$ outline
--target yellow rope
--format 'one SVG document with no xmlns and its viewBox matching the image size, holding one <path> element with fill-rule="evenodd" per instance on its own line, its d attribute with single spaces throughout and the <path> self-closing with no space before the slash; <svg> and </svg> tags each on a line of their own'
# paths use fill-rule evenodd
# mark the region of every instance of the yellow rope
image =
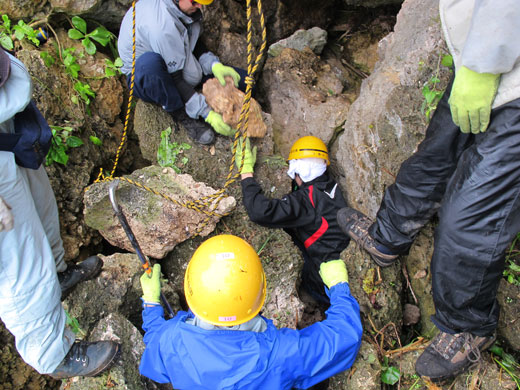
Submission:
<svg viewBox="0 0 520 390">
<path fill-rule="evenodd" d="M 252 89 L 255 83 L 254 74 L 258 69 L 265 52 L 266 42 L 266 31 L 264 18 L 262 9 L 261 0 L 258 0 L 257 6 L 262 32 L 262 43 L 253 65 L 252 25 L 251 12 L 251 0 L 247 0 L 247 43 L 248 74 L 245 80 L 246 86 L 246 90 L 239 119 L 239 125 L 234 137 L 232 157 L 226 181 L 223 187 L 215 193 L 193 201 L 182 203 L 141 183 L 135 181 L 124 177 L 114 177 L 115 172 L 123 149 L 126 142 L 133 95 L 135 73 L 136 49 L 135 18 L 135 0 L 132 4 L 132 65 L 129 96 L 122 137 L 116 153 L 114 164 L 109 176 L 105 176 L 102 167 L 97 178 L 94 182 L 106 182 L 118 179 L 159 196 L 172 202 L 180 206 L 197 211 L 206 215 L 195 234 L 199 234 L 207 224 L 212 216 L 221 217 L 230 213 L 219 214 L 215 212 L 220 202 L 225 197 L 224 193 L 231 184 L 236 181 L 243 166 L 245 154 L 245 147 L 242 148 L 242 156 L 240 169 L 233 176 L 233 170 L 235 166 L 235 157 L 240 133 L 242 129 L 242 140 L 245 141 L 247 134 Z M 84 190 L 87 191 L 89 187 Z"/>
</svg>

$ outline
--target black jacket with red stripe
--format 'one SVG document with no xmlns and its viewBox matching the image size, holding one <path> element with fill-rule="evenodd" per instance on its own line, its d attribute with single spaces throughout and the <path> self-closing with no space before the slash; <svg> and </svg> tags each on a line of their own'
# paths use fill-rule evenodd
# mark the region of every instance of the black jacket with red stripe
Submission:
<svg viewBox="0 0 520 390">
<path fill-rule="evenodd" d="M 305 261 L 304 270 L 310 271 L 308 276 L 305 271 L 302 276 L 304 282 L 307 277 L 312 279 L 307 281 L 312 290 L 324 296 L 323 284 L 319 275 L 319 267 L 322 262 L 339 259 L 341 253 L 348 245 L 349 239 L 341 230 L 336 219 L 336 214 L 339 209 L 347 206 L 338 184 L 330 178 L 327 172 L 317 178 L 279 199 L 272 199 L 263 195 L 261 186 L 252 178 L 247 178 L 241 181 L 243 197 L 243 202 L 251 220 L 263 226 L 275 228 L 283 228 L 292 238 L 294 242 L 301 250 Z"/>
</svg>

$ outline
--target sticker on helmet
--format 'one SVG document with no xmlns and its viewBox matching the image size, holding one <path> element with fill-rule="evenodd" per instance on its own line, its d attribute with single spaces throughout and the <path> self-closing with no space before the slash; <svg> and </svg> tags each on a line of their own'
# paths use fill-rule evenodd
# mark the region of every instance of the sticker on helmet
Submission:
<svg viewBox="0 0 520 390">
<path fill-rule="evenodd" d="M 229 322 L 236 321 L 236 316 L 219 316 L 218 318 L 220 322 Z"/>
<path fill-rule="evenodd" d="M 216 260 L 222 260 L 233 259 L 235 258 L 235 254 L 232 252 L 220 252 L 222 253 L 218 253 L 214 256 L 216 256 Z"/>
</svg>

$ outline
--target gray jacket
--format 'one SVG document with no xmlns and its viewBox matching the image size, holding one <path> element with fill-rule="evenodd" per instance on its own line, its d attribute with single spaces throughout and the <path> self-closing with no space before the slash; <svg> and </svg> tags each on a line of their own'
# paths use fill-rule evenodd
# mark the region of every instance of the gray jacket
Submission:
<svg viewBox="0 0 520 390">
<path fill-rule="evenodd" d="M 449 49 L 453 57 L 456 69 L 462 65 L 478 73 L 485 73 L 502 74 L 497 94 L 493 103 L 494 108 L 520 97 L 520 0 L 440 0 L 439 4 L 440 14 L 444 35 Z"/>
<path fill-rule="evenodd" d="M 201 82 L 202 76 L 211 74 L 212 65 L 220 60 L 211 52 L 205 53 L 197 60 L 192 52 L 202 31 L 202 23 L 183 13 L 172 0 L 141 0 L 136 3 L 136 29 L 135 33 L 136 45 L 136 60 L 141 55 L 147 52 L 154 52 L 160 54 L 165 61 L 169 73 L 173 73 L 182 69 L 184 81 L 195 87 Z M 123 62 L 122 72 L 127 75 L 131 73 L 132 65 L 132 41 L 133 37 L 132 26 L 132 8 L 130 8 L 124 17 L 121 26 L 118 41 L 119 54 Z M 206 115 L 209 109 L 203 95 L 196 92 L 186 104 L 186 112 L 190 117 L 195 118 Z"/>
</svg>

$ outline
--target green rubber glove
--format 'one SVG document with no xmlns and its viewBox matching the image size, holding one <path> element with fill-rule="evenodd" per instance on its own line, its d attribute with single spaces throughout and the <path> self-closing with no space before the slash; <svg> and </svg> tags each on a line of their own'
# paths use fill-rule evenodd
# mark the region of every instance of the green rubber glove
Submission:
<svg viewBox="0 0 520 390">
<path fill-rule="evenodd" d="M 343 260 L 332 260 L 327 262 L 321 263 L 319 273 L 325 285 L 329 288 L 339 283 L 344 282 L 348 282 L 348 275 L 347 271 L 346 266 Z"/>
<path fill-rule="evenodd" d="M 160 264 L 155 264 L 152 270 L 151 277 L 145 273 L 140 277 L 140 281 L 143 292 L 142 298 L 144 302 L 156 303 L 160 303 L 160 292 L 161 288 L 160 284 L 161 268 Z"/>
<path fill-rule="evenodd" d="M 240 80 L 240 76 L 232 67 L 226 66 L 218 62 L 212 65 L 212 72 L 214 76 L 215 76 L 222 86 L 225 86 L 226 84 L 225 76 L 230 76 L 233 78 L 234 84 L 237 89 Z"/>
<path fill-rule="evenodd" d="M 497 91 L 499 82 L 500 74 L 482 73 L 477 73 L 463 66 L 457 72 L 454 80 L 449 101 L 453 122 L 459 127 L 463 133 L 469 133 L 470 131 L 475 134 L 486 131 L 490 121 L 491 107 Z"/>
<path fill-rule="evenodd" d="M 218 113 L 212 110 L 211 110 L 208 115 L 205 119 L 206 122 L 211 125 L 216 132 L 224 136 L 230 136 L 234 135 L 235 131 L 234 129 L 224 122 L 222 116 Z"/>
<path fill-rule="evenodd" d="M 254 173 L 254 166 L 256 162 L 257 147 L 256 146 L 251 150 L 250 141 L 247 137 L 244 155 L 244 162 L 242 167 L 241 174 L 248 173 Z M 243 141 L 241 137 L 238 141 L 235 157 L 235 162 L 238 169 L 240 169 L 242 157 L 242 151 Z"/>
</svg>

